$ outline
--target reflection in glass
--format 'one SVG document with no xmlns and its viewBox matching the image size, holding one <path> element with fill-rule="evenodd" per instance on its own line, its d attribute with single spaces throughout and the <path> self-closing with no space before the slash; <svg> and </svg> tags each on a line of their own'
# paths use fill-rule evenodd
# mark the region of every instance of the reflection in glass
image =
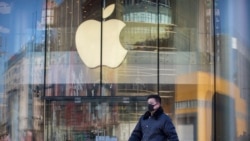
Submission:
<svg viewBox="0 0 250 141">
<path fill-rule="evenodd" d="M 0 75 L 1 73 L 0 82 L 0 140 L 27 140 L 31 138 L 43 140 L 43 124 L 42 126 L 43 108 L 40 92 L 39 94 L 34 92 L 37 85 L 42 85 L 44 82 L 44 55 L 45 51 L 44 38 L 44 24 L 42 12 L 44 10 L 42 6 L 42 1 L 36 0 L 38 1 L 26 1 L 26 3 L 18 1 L 10 1 L 0 2 L 0 43 Z"/>
<path fill-rule="evenodd" d="M 0 140 L 34 140 L 38 141 L 49 140 L 101 140 L 105 139 L 123 141 L 127 140 L 136 123 L 145 110 L 145 95 L 154 93 L 161 96 L 163 109 L 172 119 L 175 123 L 180 140 L 196 140 L 207 141 L 216 140 L 249 141 L 249 135 L 249 77 L 249 27 L 247 14 L 250 10 L 248 1 L 192 0 L 45 0 L 26 0 L 26 2 L 9 0 L 0 2 L 0 134 Z M 99 21 L 98 28 L 93 28 L 100 34 L 96 35 L 90 31 L 83 36 L 79 34 L 79 41 L 86 49 L 83 54 L 77 46 L 76 39 L 77 29 L 85 22 L 90 20 Z M 98 62 L 91 67 L 80 56 L 87 57 L 91 61 Z M 116 46 L 120 46 L 126 54 L 119 55 Z M 92 53 L 89 48 L 95 43 L 99 45 Z M 111 26 L 106 23 L 113 20 L 124 24 L 113 23 Z M 87 40 L 91 36 L 99 36 L 93 40 Z M 107 7 L 113 5 L 112 11 Z M 122 29 L 119 33 L 114 29 Z M 105 12 L 105 8 L 109 9 Z"/>
<path fill-rule="evenodd" d="M 142 115 L 146 108 L 146 100 L 142 101 L 132 102 L 131 99 L 122 98 L 116 99 L 100 99 L 96 98 L 91 100 L 83 99 L 80 98 L 73 101 L 56 101 L 52 102 L 47 106 L 50 114 L 48 118 L 48 134 L 47 136 L 49 140 L 97 140 L 102 138 L 106 138 L 106 140 L 119 140 L 124 141 L 128 139 L 129 135 L 136 123 L 140 115 Z"/>
</svg>

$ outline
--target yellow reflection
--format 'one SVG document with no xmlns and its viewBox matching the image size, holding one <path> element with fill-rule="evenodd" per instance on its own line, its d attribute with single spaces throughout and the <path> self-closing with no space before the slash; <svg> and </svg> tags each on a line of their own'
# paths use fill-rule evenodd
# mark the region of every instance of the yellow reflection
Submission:
<svg viewBox="0 0 250 141">
<path fill-rule="evenodd" d="M 230 81 L 217 77 L 215 82 L 214 79 L 214 75 L 209 73 L 201 72 L 197 72 L 183 75 L 178 77 L 176 81 L 176 117 L 180 135 L 181 136 L 186 134 L 184 126 L 191 126 L 198 129 L 192 131 L 197 131 L 198 140 L 207 141 L 212 140 L 212 135 L 215 131 L 213 125 L 215 124 L 217 131 L 215 132 L 226 132 L 225 135 L 230 133 L 235 130 L 236 136 L 240 136 L 242 133 L 247 131 L 247 107 L 246 102 L 240 95 L 240 91 L 238 87 Z M 219 126 L 223 123 L 228 123 L 228 125 Z M 217 84 L 214 87 L 214 82 Z M 225 129 L 229 127 L 231 129 Z M 188 119 L 190 121 L 185 121 Z"/>
</svg>

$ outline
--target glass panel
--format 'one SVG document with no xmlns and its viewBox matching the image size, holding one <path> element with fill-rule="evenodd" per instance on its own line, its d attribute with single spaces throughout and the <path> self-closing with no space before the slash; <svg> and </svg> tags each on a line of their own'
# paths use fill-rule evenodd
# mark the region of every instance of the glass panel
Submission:
<svg viewBox="0 0 250 141">
<path fill-rule="evenodd" d="M 211 113 L 213 100 L 214 88 L 213 76 L 214 71 L 213 54 L 212 25 L 213 27 L 212 12 L 212 1 L 194 0 L 173 0 L 169 1 L 161 1 L 166 3 L 165 5 L 160 3 L 160 15 L 164 15 L 170 19 L 161 24 L 163 17 L 159 17 L 159 39 L 160 47 L 159 45 L 160 77 L 160 89 L 159 93 L 163 97 L 167 104 L 165 109 L 172 117 L 176 126 L 179 137 L 180 140 L 201 141 L 207 141 L 212 140 L 212 118 L 213 114 Z M 168 7 L 166 11 L 164 7 Z"/>
<path fill-rule="evenodd" d="M 100 1 L 86 1 L 78 0 L 70 1 L 66 0 L 59 2 L 52 2 L 48 1 L 47 8 L 47 17 L 50 17 L 54 20 L 47 20 L 46 41 L 47 48 L 46 57 L 46 89 L 46 96 L 96 96 L 101 95 L 101 90 L 100 86 L 101 80 L 100 74 L 101 68 L 100 66 L 102 62 L 100 57 L 101 47 L 101 24 L 100 22 L 102 10 Z"/>
<path fill-rule="evenodd" d="M 127 95 L 128 96 L 139 96 L 144 95 L 150 93 L 157 93 L 157 43 L 157 6 L 155 2 L 145 1 L 130 1 L 119 1 L 115 1 L 117 10 L 116 10 L 113 18 L 117 19 L 123 22 L 125 25 L 120 34 L 120 42 L 124 49 L 126 49 L 127 53 L 123 61 L 120 66 L 113 70 L 115 72 L 104 70 L 104 77 L 110 77 L 108 74 L 113 74 L 112 78 L 114 83 L 116 83 L 116 95 L 121 96 Z"/>
<path fill-rule="evenodd" d="M 215 0 L 214 18 L 215 18 L 215 39 L 216 68 L 216 89 L 217 93 L 214 97 L 214 109 L 213 113 L 215 122 L 214 128 L 216 128 L 214 135 L 214 140 L 239 140 L 246 141 L 250 139 L 249 126 L 249 93 L 250 89 L 249 80 L 249 67 L 250 69 L 249 56 L 250 51 L 249 49 L 250 43 L 248 38 L 249 36 L 249 16 L 246 16 L 246 13 L 249 12 L 249 6 L 247 1 L 235 2 L 237 1 L 228 1 L 224 2 L 217 0 Z"/>
<path fill-rule="evenodd" d="M 175 62 L 174 62 L 177 49 L 177 46 L 174 45 L 175 29 L 175 24 L 173 21 L 173 17 L 174 9 L 172 6 L 172 2 L 171 4 L 169 0 L 163 0 L 159 1 L 158 6 L 159 7 L 157 21 L 158 19 L 158 37 L 157 42 L 159 42 L 159 48 L 158 46 L 159 55 L 158 53 L 159 69 L 159 93 L 162 98 L 163 102 L 163 106 L 165 113 L 166 113 L 174 119 L 174 114 L 175 92 L 175 77 L 176 75 Z"/>
<path fill-rule="evenodd" d="M 81 141 L 85 140 L 92 141 L 99 141 L 103 140 L 112 141 L 127 141 L 130 133 L 135 125 L 139 116 L 143 114 L 146 108 L 146 98 L 136 99 L 131 98 L 127 97 L 121 97 L 117 98 L 92 98 L 88 99 L 84 98 L 78 98 L 60 101 L 54 101 L 47 103 L 47 112 L 48 114 L 46 118 L 48 119 L 47 140 L 62 140 L 60 141 L 68 140 Z"/>
<path fill-rule="evenodd" d="M 36 139 L 43 139 L 43 135 L 42 131 L 43 127 L 39 124 L 40 119 L 35 117 L 42 117 L 43 113 L 40 111 L 43 111 L 41 104 L 41 100 L 34 92 L 36 85 L 40 85 L 44 83 L 44 23 L 42 14 L 43 8 L 43 1 L 39 0 L 33 1 L 34 0 L 18 1 L 11 0 L 5 1 L 1 0 L 0 3 L 0 73 L 0 81 L 0 140 L 26 140 L 31 138 Z"/>
</svg>

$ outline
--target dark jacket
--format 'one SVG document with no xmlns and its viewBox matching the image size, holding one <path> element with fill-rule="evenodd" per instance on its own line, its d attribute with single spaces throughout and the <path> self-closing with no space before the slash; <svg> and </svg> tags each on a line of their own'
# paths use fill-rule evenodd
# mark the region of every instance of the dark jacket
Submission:
<svg viewBox="0 0 250 141">
<path fill-rule="evenodd" d="M 164 113 L 162 108 L 160 107 L 153 115 L 152 117 L 149 111 L 148 111 L 142 116 L 140 118 L 131 135 L 129 139 L 129 141 L 179 141 L 175 128 L 170 118 L 170 117 L 165 114 Z"/>
</svg>

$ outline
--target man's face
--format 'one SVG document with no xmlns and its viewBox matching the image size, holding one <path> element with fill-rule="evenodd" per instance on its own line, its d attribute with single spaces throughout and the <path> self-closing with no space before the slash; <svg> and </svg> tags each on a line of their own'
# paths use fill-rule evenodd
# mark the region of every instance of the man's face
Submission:
<svg viewBox="0 0 250 141">
<path fill-rule="evenodd" d="M 147 102 L 149 105 L 153 105 L 153 111 L 157 110 L 160 106 L 160 103 L 158 102 L 153 98 L 149 98 Z"/>
</svg>

